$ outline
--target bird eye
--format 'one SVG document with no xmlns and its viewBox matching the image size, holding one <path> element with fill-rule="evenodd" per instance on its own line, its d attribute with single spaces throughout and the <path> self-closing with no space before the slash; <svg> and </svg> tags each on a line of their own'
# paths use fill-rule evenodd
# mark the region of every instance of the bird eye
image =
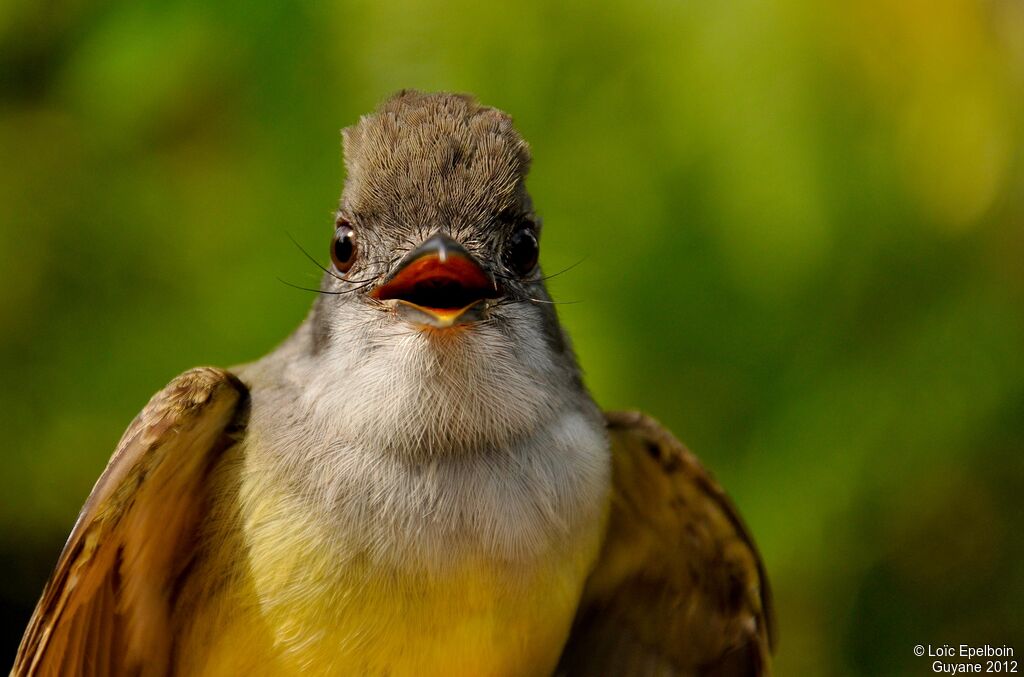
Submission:
<svg viewBox="0 0 1024 677">
<path fill-rule="evenodd" d="M 333 238 L 331 248 L 331 253 L 332 261 L 335 267 L 339 272 L 344 273 L 348 271 L 354 263 L 356 256 L 356 245 L 354 232 L 350 224 L 344 220 L 340 220 L 337 225 Z"/>
<path fill-rule="evenodd" d="M 530 228 L 522 228 L 513 233 L 506 246 L 504 260 L 508 269 L 519 275 L 524 276 L 533 271 L 537 264 L 539 253 L 539 245 L 535 235 Z"/>
</svg>

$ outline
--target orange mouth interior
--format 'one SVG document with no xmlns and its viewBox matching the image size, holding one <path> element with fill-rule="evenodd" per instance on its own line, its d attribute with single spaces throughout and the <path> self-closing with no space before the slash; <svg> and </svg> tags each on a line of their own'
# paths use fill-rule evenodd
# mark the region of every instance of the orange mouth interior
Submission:
<svg viewBox="0 0 1024 677">
<path fill-rule="evenodd" d="M 426 309 L 443 314 L 462 309 L 480 300 L 498 296 L 496 288 L 484 271 L 473 261 L 463 256 L 449 253 L 443 260 L 435 254 L 427 254 L 406 264 L 390 281 L 371 292 L 371 296 L 379 300 L 399 299 Z"/>
</svg>

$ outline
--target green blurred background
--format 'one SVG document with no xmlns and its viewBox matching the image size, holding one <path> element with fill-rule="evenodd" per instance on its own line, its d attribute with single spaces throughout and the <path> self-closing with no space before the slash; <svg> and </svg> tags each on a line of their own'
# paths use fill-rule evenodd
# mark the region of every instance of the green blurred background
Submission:
<svg viewBox="0 0 1024 677">
<path fill-rule="evenodd" d="M 605 407 L 642 407 L 667 423 L 699 454 L 734 496 L 758 540 L 775 588 L 781 639 L 777 668 L 780 675 L 928 674 L 928 661 L 911 655 L 914 643 L 1004 643 L 1024 652 L 1024 117 L 1024 4 L 1011 0 L 637 2 L 391 3 L 3 0 L 0 4 L 0 418 L 4 439 L 0 461 L 0 664 L 9 664 L 22 629 L 76 513 L 126 425 L 154 391 L 189 366 L 243 363 L 269 350 L 302 319 L 312 296 L 280 283 L 315 284 L 319 274 L 288 240 L 288 233 L 325 261 L 332 214 L 342 180 L 339 131 L 399 87 L 467 91 L 511 113 L 534 150 L 531 191 L 546 224 L 541 257 L 549 273 L 584 260 L 551 283 L 560 307 L 596 396 Z"/>
</svg>

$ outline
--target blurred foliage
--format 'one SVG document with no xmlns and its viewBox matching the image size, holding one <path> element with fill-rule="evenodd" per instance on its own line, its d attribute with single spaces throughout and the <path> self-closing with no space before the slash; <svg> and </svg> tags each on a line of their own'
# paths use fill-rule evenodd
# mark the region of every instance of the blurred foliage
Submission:
<svg viewBox="0 0 1024 677">
<path fill-rule="evenodd" d="M 0 424 L 5 432 L 0 497 L 0 603 L 6 661 L 79 508 L 122 431 L 152 392 L 188 366 L 245 362 L 268 350 L 302 319 L 312 297 L 278 282 L 316 283 L 317 273 L 287 239 L 289 233 L 323 259 L 342 176 L 338 132 L 399 87 L 468 91 L 514 115 L 536 156 L 530 186 L 546 224 L 542 258 L 549 273 L 584 260 L 551 283 L 563 313 L 596 396 L 607 407 L 640 407 L 660 417 L 696 450 L 730 490 L 757 536 L 775 587 L 781 635 L 779 675 L 923 674 L 928 667 L 911 653 L 914 643 L 1007 643 L 1024 652 L 1024 499 L 1024 164 L 1024 5 L 1014 0 L 634 2 L 396 3 L 6 0 L 0 4 L 0 356 Z"/>
</svg>

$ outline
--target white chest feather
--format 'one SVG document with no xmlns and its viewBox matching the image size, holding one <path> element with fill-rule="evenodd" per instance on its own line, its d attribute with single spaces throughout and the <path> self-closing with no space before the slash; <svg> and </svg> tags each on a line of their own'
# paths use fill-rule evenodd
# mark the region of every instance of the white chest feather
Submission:
<svg viewBox="0 0 1024 677">
<path fill-rule="evenodd" d="M 330 480 L 300 485 L 269 482 L 259 462 L 247 469 L 241 493 L 252 579 L 261 609 L 287 667 L 304 670 L 331 665 L 338 672 L 426 674 L 445 665 L 448 674 L 536 674 L 552 668 L 569 629 L 583 584 L 599 548 L 607 478 L 605 440 L 580 414 L 569 414 L 518 448 L 464 457 L 431 458 L 420 461 L 373 458 L 360 449 L 334 449 L 316 470 Z M 458 656 L 463 668 L 453 667 Z"/>
</svg>

